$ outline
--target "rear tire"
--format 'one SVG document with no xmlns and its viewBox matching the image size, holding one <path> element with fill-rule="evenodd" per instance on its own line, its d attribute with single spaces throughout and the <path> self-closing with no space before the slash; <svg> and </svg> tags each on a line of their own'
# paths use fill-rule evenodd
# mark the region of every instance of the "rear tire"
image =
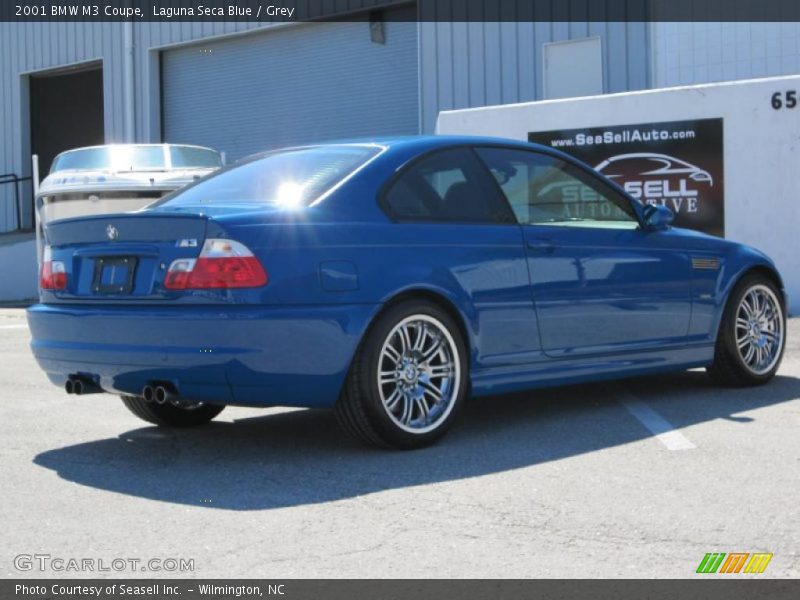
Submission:
<svg viewBox="0 0 800 600">
<path fill-rule="evenodd" d="M 786 333 L 786 321 L 783 295 L 771 279 L 761 274 L 746 275 L 736 286 L 730 295 L 718 332 L 714 360 L 707 370 L 713 379 L 721 385 L 740 387 L 760 385 L 772 379 L 779 367 L 785 347 Z"/>
<path fill-rule="evenodd" d="M 121 398 L 124 405 L 135 415 L 145 421 L 159 426 L 176 427 L 191 427 L 206 424 L 218 415 L 224 409 L 223 405 L 202 404 L 195 407 L 187 408 L 178 407 L 171 404 L 158 404 L 154 402 L 148 402 L 140 397 L 123 395 Z"/>
<path fill-rule="evenodd" d="M 456 321 L 436 304 L 423 300 L 408 300 L 390 307 L 378 317 L 364 338 L 353 361 L 341 396 L 335 408 L 337 419 L 345 430 L 367 445 L 386 448 L 411 449 L 428 446 L 440 439 L 450 427 L 462 406 L 468 390 L 468 351 Z"/>
</svg>

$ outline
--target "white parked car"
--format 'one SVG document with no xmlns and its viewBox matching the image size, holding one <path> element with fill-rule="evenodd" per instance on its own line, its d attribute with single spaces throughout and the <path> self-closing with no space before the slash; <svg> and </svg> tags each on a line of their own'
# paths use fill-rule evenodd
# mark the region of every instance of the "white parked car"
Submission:
<svg viewBox="0 0 800 600">
<path fill-rule="evenodd" d="M 37 197 L 37 206 L 41 223 L 67 218 L 98 214 L 117 213 L 138 210 L 167 194 L 220 168 L 223 162 L 219 152 L 205 147 L 170 144 L 122 144 L 79 148 L 63 152 L 54 159 L 49 174 L 41 183 Z"/>
</svg>

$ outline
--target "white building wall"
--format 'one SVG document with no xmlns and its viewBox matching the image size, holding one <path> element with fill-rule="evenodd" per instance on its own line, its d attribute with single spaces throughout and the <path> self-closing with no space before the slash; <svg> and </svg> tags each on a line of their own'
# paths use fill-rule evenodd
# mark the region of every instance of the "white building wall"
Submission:
<svg viewBox="0 0 800 600">
<path fill-rule="evenodd" d="M 38 283 L 35 239 L 32 234 L 14 234 L 0 239 L 0 272 L 2 276 L 0 280 L 0 302 L 19 301 L 25 301 L 36 298 L 38 291 L 37 287 Z"/>
<path fill-rule="evenodd" d="M 651 23 L 652 72 L 653 76 L 652 87 L 666 87 L 772 76 L 800 74 L 800 23 L 704 22 L 669 23 Z"/>
</svg>

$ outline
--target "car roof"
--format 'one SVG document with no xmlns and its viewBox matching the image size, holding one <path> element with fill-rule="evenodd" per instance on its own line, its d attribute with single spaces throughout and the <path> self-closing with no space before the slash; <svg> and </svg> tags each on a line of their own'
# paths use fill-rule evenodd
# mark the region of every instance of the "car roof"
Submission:
<svg viewBox="0 0 800 600">
<path fill-rule="evenodd" d="M 437 149 L 458 146 L 499 146 L 529 150 L 536 150 L 548 153 L 576 162 L 576 159 L 556 149 L 543 145 L 525 141 L 499 137 L 467 135 L 412 135 L 406 136 L 365 137 L 329 140 L 323 142 L 311 143 L 272 149 L 247 156 L 236 162 L 247 162 L 277 152 L 287 151 L 305 148 L 316 148 L 330 146 L 353 145 L 377 146 L 385 148 L 390 155 L 398 152 L 405 154 L 421 154 Z"/>
<path fill-rule="evenodd" d="M 237 160 L 234 164 L 242 164 L 265 157 L 271 154 L 304 149 L 340 146 L 372 146 L 384 148 L 383 156 L 421 154 L 441 148 L 461 146 L 499 146 L 546 152 L 572 162 L 581 162 L 565 153 L 550 147 L 521 140 L 497 137 L 485 136 L 450 135 L 410 135 L 408 136 L 362 137 L 330 140 L 273 148 L 245 156 Z"/>
<path fill-rule="evenodd" d="M 525 141 L 499 137 L 468 135 L 413 135 L 409 136 L 368 137 L 326 142 L 318 145 L 351 143 L 349 144 L 366 143 L 389 147 L 414 147 L 420 150 L 459 145 L 492 145 L 515 146 L 529 148 L 536 147 L 549 150 L 547 147 Z"/>
<path fill-rule="evenodd" d="M 362 140 L 362 141 L 384 146 L 391 150 L 398 150 L 404 153 L 410 152 L 420 154 L 440 148 L 459 146 L 499 146 L 509 148 L 518 148 L 522 150 L 535 151 L 546 153 L 572 163 L 581 165 L 589 169 L 593 168 L 575 157 L 555 148 L 522 140 L 498 137 L 470 135 L 418 135 L 420 136 L 390 137 L 380 139 Z"/>
</svg>

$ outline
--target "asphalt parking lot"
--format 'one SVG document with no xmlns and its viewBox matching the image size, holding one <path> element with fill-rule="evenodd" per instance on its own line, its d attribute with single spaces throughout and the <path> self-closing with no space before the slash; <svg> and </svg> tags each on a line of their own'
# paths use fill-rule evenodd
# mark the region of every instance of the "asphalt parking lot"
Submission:
<svg viewBox="0 0 800 600">
<path fill-rule="evenodd" d="M 190 431 L 159 430 L 136 419 L 111 395 L 68 396 L 50 384 L 34 363 L 22 309 L 0 309 L 0 425 L 2 444 L 0 467 L 0 527 L 3 539 L 0 572 L 6 577 L 363 577 L 691 577 L 706 552 L 772 552 L 774 556 L 762 577 L 800 577 L 800 319 L 789 322 L 789 346 L 777 379 L 758 389 L 717 389 L 701 371 L 600 385 L 587 385 L 470 401 L 455 429 L 435 448 L 403 453 L 368 450 L 350 441 L 339 429 L 332 414 L 324 411 L 228 409 L 210 426 Z M 19 570 L 19 554 L 94 560 L 94 572 L 46 570 Z M 193 572 L 142 571 L 127 559 L 193 559 Z M 127 563 L 120 572 L 109 566 L 120 557 Z"/>
</svg>

